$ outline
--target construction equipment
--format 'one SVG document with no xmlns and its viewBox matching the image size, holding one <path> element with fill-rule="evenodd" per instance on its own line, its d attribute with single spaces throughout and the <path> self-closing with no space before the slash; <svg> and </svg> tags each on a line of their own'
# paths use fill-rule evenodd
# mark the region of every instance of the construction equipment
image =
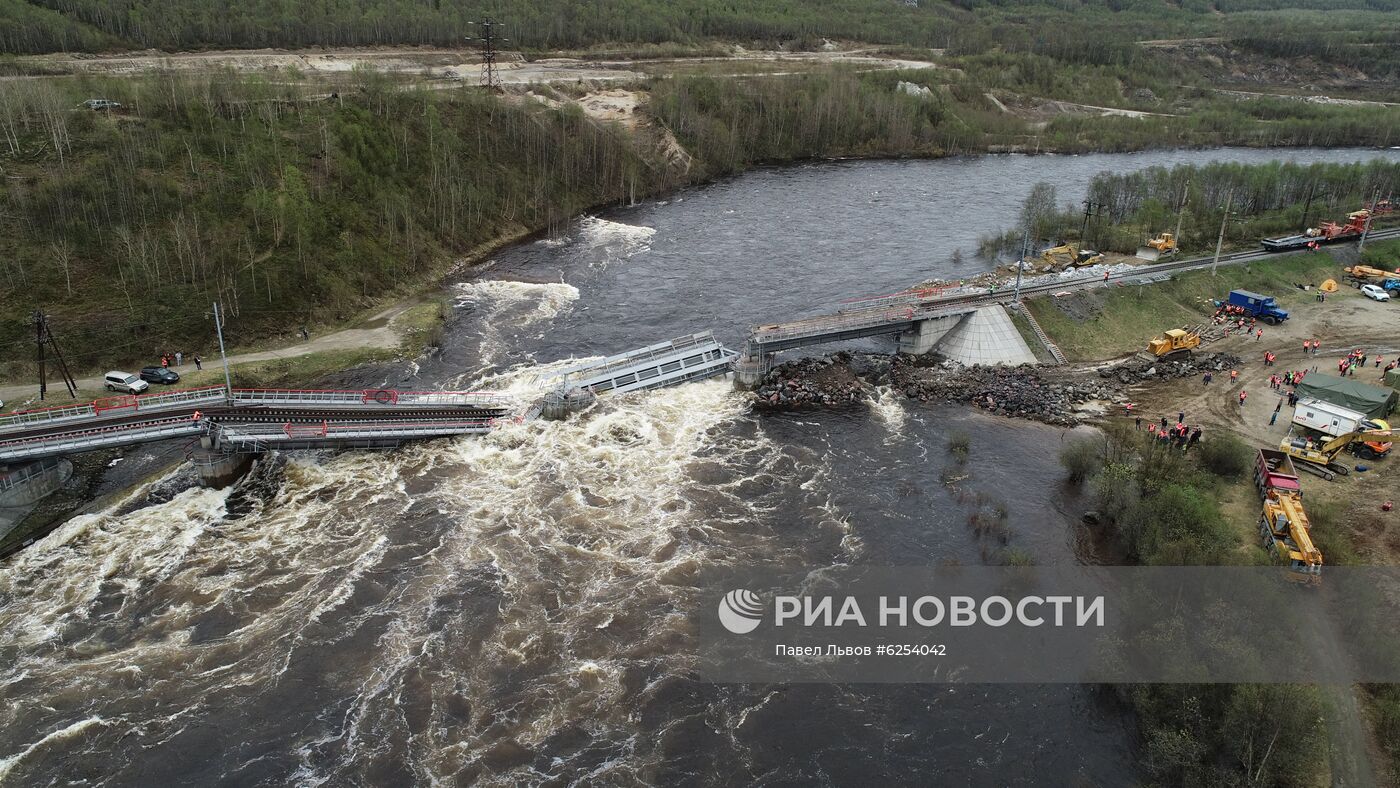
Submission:
<svg viewBox="0 0 1400 788">
<path fill-rule="evenodd" d="M 1156 238 L 1148 240 L 1145 245 L 1138 248 L 1136 254 L 1138 258 L 1150 261 L 1155 261 L 1175 254 L 1178 250 L 1174 234 L 1169 232 L 1163 232 Z"/>
<path fill-rule="evenodd" d="M 1262 497 L 1267 497 L 1270 490 L 1301 494 L 1301 484 L 1294 465 L 1287 453 L 1268 449 L 1260 449 L 1257 454 L 1254 479 Z"/>
<path fill-rule="evenodd" d="M 1325 280 L 1319 285 L 1318 289 L 1325 293 L 1332 293 L 1338 291 L 1338 283 L 1333 279 L 1330 278 Z"/>
<path fill-rule="evenodd" d="M 1073 244 L 1066 243 L 1059 246 L 1048 248 L 1041 255 L 1042 259 L 1051 270 L 1062 271 L 1070 268 L 1094 265 L 1104 260 L 1104 255 L 1093 250 L 1081 249 Z"/>
<path fill-rule="evenodd" d="M 1375 420 L 1371 422 L 1379 428 L 1355 430 L 1327 441 L 1295 435 L 1291 430 L 1279 446 L 1280 450 L 1302 463 L 1304 469 L 1316 473 L 1318 468 L 1326 473 L 1317 473 L 1330 481 L 1333 474 L 1347 475 L 1350 469 L 1336 460 L 1344 450 L 1364 459 L 1378 459 L 1389 455 L 1393 444 L 1385 439 L 1393 437 L 1400 431 L 1392 430 L 1385 421 Z"/>
<path fill-rule="evenodd" d="M 1315 581 L 1320 572 L 1323 561 L 1322 554 L 1311 541 L 1310 525 L 1303 507 L 1301 486 L 1289 454 L 1262 448 L 1257 454 L 1254 480 L 1263 500 L 1259 529 L 1264 547 L 1288 563 L 1291 570 Z"/>
<path fill-rule="evenodd" d="M 1171 358 L 1189 354 L 1195 348 L 1201 345 L 1201 337 L 1199 333 L 1185 329 L 1171 329 L 1164 332 L 1162 336 L 1149 341 L 1147 349 L 1153 356 L 1160 358 Z"/>
<path fill-rule="evenodd" d="M 1266 250 L 1273 251 L 1300 250 L 1318 245 L 1357 239 L 1365 233 L 1370 213 L 1364 209 L 1349 214 L 1347 224 L 1340 224 L 1329 221 L 1321 223 L 1318 227 L 1306 229 L 1302 234 L 1278 238 L 1262 239 L 1261 244 Z"/>
<path fill-rule="evenodd" d="M 1397 273 L 1362 265 L 1354 265 L 1343 269 L 1347 276 L 1348 282 L 1354 287 L 1359 287 L 1363 284 L 1375 282 L 1383 282 L 1388 278 L 1393 278 Z"/>
<path fill-rule="evenodd" d="M 1290 570 L 1308 576 L 1320 575 L 1323 562 L 1322 552 L 1313 544 L 1310 535 L 1310 525 L 1303 507 L 1300 493 L 1276 489 L 1265 491 L 1260 523 L 1260 532 L 1264 547 L 1271 550 L 1280 558 L 1287 561 Z"/>
</svg>

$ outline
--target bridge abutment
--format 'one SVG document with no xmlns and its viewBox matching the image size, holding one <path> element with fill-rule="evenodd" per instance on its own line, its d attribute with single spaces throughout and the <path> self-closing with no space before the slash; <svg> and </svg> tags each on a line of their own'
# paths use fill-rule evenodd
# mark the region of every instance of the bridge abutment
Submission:
<svg viewBox="0 0 1400 788">
<path fill-rule="evenodd" d="M 898 346 L 899 352 L 912 355 L 923 355 L 938 347 L 940 341 L 956 327 L 967 315 L 960 315 L 941 318 L 934 318 L 917 321 L 911 329 L 901 332 L 898 336 Z"/>
</svg>

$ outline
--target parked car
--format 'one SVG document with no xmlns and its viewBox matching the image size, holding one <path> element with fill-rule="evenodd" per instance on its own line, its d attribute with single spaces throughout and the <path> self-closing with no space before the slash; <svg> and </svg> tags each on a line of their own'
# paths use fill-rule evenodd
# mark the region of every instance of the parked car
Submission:
<svg viewBox="0 0 1400 788">
<path fill-rule="evenodd" d="M 1367 297 L 1376 301 L 1390 301 L 1390 294 L 1385 291 L 1382 287 L 1372 284 L 1366 284 L 1360 288 L 1362 293 Z"/>
<path fill-rule="evenodd" d="M 165 384 L 173 384 L 179 382 L 180 378 L 179 374 L 172 370 L 161 366 L 147 366 L 140 370 L 139 376 L 142 380 L 150 383 Z"/>
<path fill-rule="evenodd" d="M 136 375 L 118 371 L 107 372 L 104 378 L 104 386 L 106 390 L 134 394 L 140 394 L 146 392 L 149 388 L 149 384 Z"/>
<path fill-rule="evenodd" d="M 118 102 L 106 99 L 90 99 L 83 102 L 82 106 L 95 111 L 103 111 L 119 109 L 123 106 Z"/>
</svg>

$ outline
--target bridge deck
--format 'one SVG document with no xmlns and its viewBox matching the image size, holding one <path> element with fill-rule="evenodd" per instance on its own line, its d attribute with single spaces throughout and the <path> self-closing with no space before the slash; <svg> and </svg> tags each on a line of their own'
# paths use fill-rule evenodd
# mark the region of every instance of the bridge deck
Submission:
<svg viewBox="0 0 1400 788">
<path fill-rule="evenodd" d="M 216 386 L 148 395 L 109 398 L 91 403 L 10 414 L 0 421 L 0 465 L 166 439 L 201 436 L 215 427 L 237 430 L 233 435 L 258 436 L 280 446 L 295 436 L 298 444 L 333 445 L 342 440 L 392 441 L 489 430 L 495 419 L 508 415 L 512 401 L 500 395 L 476 392 L 420 392 L 372 389 L 335 391 L 227 389 Z M 309 421 L 320 433 L 312 436 L 305 428 Z"/>
</svg>

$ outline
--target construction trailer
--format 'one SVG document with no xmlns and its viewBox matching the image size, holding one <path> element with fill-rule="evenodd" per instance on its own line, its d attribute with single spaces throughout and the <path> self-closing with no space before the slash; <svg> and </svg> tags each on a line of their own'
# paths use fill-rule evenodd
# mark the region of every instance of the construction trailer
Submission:
<svg viewBox="0 0 1400 788">
<path fill-rule="evenodd" d="M 1298 401 L 1292 423 L 1318 432 L 1330 437 L 1336 437 L 1362 429 L 1383 429 L 1376 422 L 1372 422 L 1362 413 L 1315 398 L 1307 398 Z"/>
</svg>

